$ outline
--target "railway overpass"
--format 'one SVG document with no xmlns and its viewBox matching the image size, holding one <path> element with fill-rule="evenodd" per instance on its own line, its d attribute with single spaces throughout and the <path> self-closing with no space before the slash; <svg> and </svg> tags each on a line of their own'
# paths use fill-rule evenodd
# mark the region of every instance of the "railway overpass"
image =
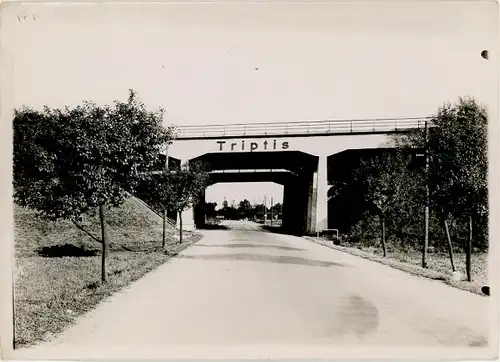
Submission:
<svg viewBox="0 0 500 362">
<path fill-rule="evenodd" d="M 177 128 L 177 138 L 169 147 L 167 156 L 184 162 L 198 160 L 209 164 L 211 171 L 211 184 L 239 182 L 273 182 L 283 185 L 284 190 L 283 205 L 283 228 L 286 232 L 298 235 L 309 234 L 328 227 L 328 175 L 336 171 L 331 169 L 335 155 L 347 150 L 374 149 L 392 147 L 390 134 L 401 133 L 425 127 L 430 118 L 421 116 L 421 118 L 337 120 L 285 122 L 221 125 L 185 126 Z M 199 205 L 183 213 L 183 224 L 188 228 L 202 227 L 205 219 L 201 200 Z"/>
</svg>

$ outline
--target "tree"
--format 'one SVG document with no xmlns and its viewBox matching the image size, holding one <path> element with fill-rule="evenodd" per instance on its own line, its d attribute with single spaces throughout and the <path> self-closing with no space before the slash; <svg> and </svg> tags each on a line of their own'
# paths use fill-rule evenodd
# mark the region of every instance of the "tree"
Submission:
<svg viewBox="0 0 500 362">
<path fill-rule="evenodd" d="M 381 227 L 381 243 L 383 250 L 383 256 L 386 257 L 386 217 L 392 207 L 394 207 L 398 200 L 397 198 L 400 194 L 400 190 L 406 186 L 400 183 L 400 175 L 406 171 L 406 164 L 404 158 L 400 155 L 394 152 L 389 152 L 378 154 L 373 157 L 361 160 L 359 171 L 365 190 L 364 196 L 366 201 L 374 207 L 380 219 Z"/>
<path fill-rule="evenodd" d="M 254 210 L 254 215 L 258 218 L 264 218 L 264 215 L 266 215 L 268 211 L 267 207 L 263 204 L 258 204 L 260 205 L 255 205 Z"/>
<path fill-rule="evenodd" d="M 171 191 L 169 187 L 170 179 L 170 173 L 166 172 L 159 173 L 145 173 L 136 191 L 138 192 L 141 198 L 157 212 L 161 215 L 163 223 L 162 228 L 162 247 L 165 248 L 166 242 L 167 212 L 169 211 L 170 203 Z"/>
<path fill-rule="evenodd" d="M 456 104 L 445 103 L 431 119 L 427 145 L 430 162 L 428 179 L 430 190 L 431 207 L 440 215 L 441 219 L 445 221 L 452 216 L 469 225 L 469 238 L 471 240 L 473 219 L 477 225 L 487 226 L 488 205 L 487 174 L 488 169 L 487 154 L 487 112 L 484 106 L 480 105 L 472 98 L 460 98 Z M 425 136 L 422 132 L 416 131 L 404 136 L 397 137 L 396 142 L 401 149 L 422 149 L 426 146 L 425 141 Z M 466 248 L 467 254 L 468 276 L 470 280 L 470 241 Z"/>
<path fill-rule="evenodd" d="M 488 169 L 487 152 L 487 113 L 485 108 L 469 98 L 460 98 L 458 103 L 454 106 L 447 104 L 440 108 L 437 114 L 432 121 L 434 128 L 430 137 L 429 146 L 432 162 L 432 176 L 435 181 L 435 188 L 433 198 L 435 202 L 444 213 L 460 216 L 484 216 L 488 214 L 487 199 L 487 175 Z"/>
<path fill-rule="evenodd" d="M 405 179 L 403 175 L 407 173 L 408 161 L 406 155 L 397 153 L 392 150 L 383 150 L 365 155 L 359 155 L 356 163 L 352 166 L 351 171 L 346 173 L 343 177 L 337 179 L 333 182 L 334 186 L 332 193 L 334 197 L 346 192 L 357 195 L 361 207 L 359 210 L 361 216 L 366 218 L 366 212 L 377 214 L 380 221 L 381 243 L 384 257 L 387 252 L 386 247 L 387 219 L 392 220 L 392 215 L 396 214 L 395 209 L 401 200 L 402 192 L 407 186 L 401 181 Z M 355 199 L 351 198 L 351 202 L 355 202 Z"/>
<path fill-rule="evenodd" d="M 281 203 L 277 203 L 272 206 L 271 211 L 274 218 L 280 219 L 282 214 L 282 210 L 283 208 Z"/>
<path fill-rule="evenodd" d="M 130 90 L 128 102 L 116 101 L 113 106 L 99 106 L 91 102 L 84 102 L 75 108 L 53 109 L 45 107 L 40 111 L 25 107 L 14 111 L 13 127 L 14 131 L 14 199 L 18 204 L 37 210 L 41 216 L 51 220 L 64 219 L 72 220 L 77 226 L 83 214 L 94 214 L 98 208 L 101 224 L 102 264 L 102 281 L 106 281 L 105 261 L 109 239 L 105 215 L 105 210 L 110 207 L 118 207 L 125 199 L 127 190 L 131 192 L 141 178 L 141 172 L 148 170 L 158 158 L 161 150 L 172 139 L 172 129 L 167 129 L 162 126 L 163 109 L 152 112 L 147 110 L 143 103 L 138 100 L 134 91 Z"/>
<path fill-rule="evenodd" d="M 245 199 L 239 202 L 238 212 L 241 218 L 247 218 L 251 217 L 252 210 L 252 206 L 249 200 Z"/>
<path fill-rule="evenodd" d="M 178 212 L 180 224 L 180 238 L 179 242 L 182 243 L 183 234 L 182 227 L 182 212 L 196 204 L 201 198 L 205 190 L 209 183 L 209 174 L 205 165 L 199 162 L 191 162 L 183 164 L 179 170 L 173 170 L 166 173 L 166 181 L 163 185 L 166 197 L 163 201 L 167 209 Z"/>
</svg>

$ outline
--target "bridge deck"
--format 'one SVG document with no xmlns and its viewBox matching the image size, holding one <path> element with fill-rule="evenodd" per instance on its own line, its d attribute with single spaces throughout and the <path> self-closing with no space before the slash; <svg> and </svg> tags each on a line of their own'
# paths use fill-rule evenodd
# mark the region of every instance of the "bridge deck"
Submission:
<svg viewBox="0 0 500 362">
<path fill-rule="evenodd" d="M 320 136 L 337 135 L 386 133 L 403 132 L 417 128 L 423 128 L 426 121 L 430 121 L 429 117 L 414 118 L 370 119 L 334 120 L 282 122 L 218 125 L 182 126 L 177 128 L 177 139 L 212 139 L 235 138 L 281 137 L 285 136 L 289 137 Z"/>
</svg>

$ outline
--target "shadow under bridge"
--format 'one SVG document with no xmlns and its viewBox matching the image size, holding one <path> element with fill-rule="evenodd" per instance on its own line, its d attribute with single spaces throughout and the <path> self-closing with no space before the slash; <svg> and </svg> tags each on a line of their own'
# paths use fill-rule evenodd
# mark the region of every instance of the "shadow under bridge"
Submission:
<svg viewBox="0 0 500 362">
<path fill-rule="evenodd" d="M 309 232 L 314 232 L 313 228 L 315 212 L 314 176 L 318 166 L 318 157 L 301 151 L 275 151 L 271 152 L 248 152 L 206 153 L 190 161 L 200 161 L 208 165 L 210 171 L 210 185 L 218 183 L 265 182 L 272 182 L 283 185 L 284 193 L 283 197 L 282 228 L 284 232 L 296 235 L 302 235 Z M 197 228 L 203 228 L 205 224 L 205 196 L 194 208 L 194 220 Z"/>
</svg>

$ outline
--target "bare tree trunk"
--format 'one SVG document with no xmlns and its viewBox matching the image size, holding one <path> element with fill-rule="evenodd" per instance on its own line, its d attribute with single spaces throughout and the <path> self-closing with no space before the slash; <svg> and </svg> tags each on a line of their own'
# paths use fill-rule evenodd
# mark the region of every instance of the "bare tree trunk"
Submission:
<svg viewBox="0 0 500 362">
<path fill-rule="evenodd" d="M 429 207 L 430 201 L 429 178 L 429 165 L 428 142 L 428 125 L 426 120 L 425 125 L 425 190 L 426 194 L 425 205 L 425 210 L 424 243 L 422 253 L 422 267 L 427 269 L 427 257 L 429 238 Z"/>
<path fill-rule="evenodd" d="M 447 239 L 447 241 L 449 253 L 452 269 L 453 272 L 457 271 L 456 270 L 454 263 L 454 257 L 453 253 L 451 237 L 450 237 L 448 225 L 446 218 L 444 218 L 444 223 Z"/>
<path fill-rule="evenodd" d="M 163 212 L 163 228 L 162 243 L 162 247 L 165 248 L 166 242 L 166 219 L 167 221 L 166 209 L 164 209 Z"/>
<path fill-rule="evenodd" d="M 386 237 L 385 224 L 385 219 L 383 215 L 380 216 L 381 221 L 382 235 L 381 241 L 382 240 L 383 257 L 386 257 L 386 245 L 385 241 Z"/>
<path fill-rule="evenodd" d="M 102 241 L 102 249 L 101 272 L 101 280 L 105 283 L 107 279 L 106 274 L 106 258 L 108 243 L 109 243 L 108 236 L 108 227 L 105 218 L 105 205 L 101 204 L 99 207 L 100 221 L 101 225 Z"/>
<path fill-rule="evenodd" d="M 180 221 L 179 226 L 180 226 L 179 230 L 180 236 L 179 242 L 181 245 L 183 237 L 182 220 L 182 212 L 179 212 L 179 223 Z"/>
<path fill-rule="evenodd" d="M 469 233 L 467 241 L 466 250 L 466 267 L 467 279 L 470 283 L 471 281 L 471 262 L 472 242 L 472 216 L 469 216 Z"/>
<path fill-rule="evenodd" d="M 430 206 L 426 205 L 425 210 L 425 221 L 424 232 L 425 234 L 424 239 L 424 243 L 422 251 L 422 266 L 423 268 L 427 268 L 427 258 L 429 239 L 429 207 Z"/>
</svg>

